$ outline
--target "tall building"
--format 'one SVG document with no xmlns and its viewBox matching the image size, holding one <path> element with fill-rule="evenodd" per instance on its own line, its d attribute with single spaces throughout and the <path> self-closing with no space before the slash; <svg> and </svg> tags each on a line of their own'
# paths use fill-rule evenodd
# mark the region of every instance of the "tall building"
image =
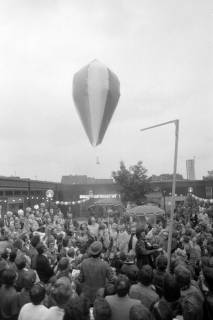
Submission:
<svg viewBox="0 0 213 320">
<path fill-rule="evenodd" d="M 195 180 L 195 159 L 189 159 L 187 160 L 186 161 L 186 168 L 187 176 L 187 180 Z"/>
</svg>

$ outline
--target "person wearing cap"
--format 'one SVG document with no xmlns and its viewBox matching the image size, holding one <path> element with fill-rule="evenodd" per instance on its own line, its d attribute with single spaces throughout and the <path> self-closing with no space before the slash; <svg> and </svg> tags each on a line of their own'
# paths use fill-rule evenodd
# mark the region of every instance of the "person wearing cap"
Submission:
<svg viewBox="0 0 213 320">
<path fill-rule="evenodd" d="M 82 293 L 87 297 L 91 304 L 93 304 L 97 290 L 105 286 L 106 280 L 113 281 L 113 273 L 111 268 L 107 262 L 101 260 L 100 257 L 103 247 L 101 242 L 95 240 L 90 246 L 88 252 L 90 257 L 83 260 L 80 271 L 79 280 L 82 285 Z"/>
</svg>

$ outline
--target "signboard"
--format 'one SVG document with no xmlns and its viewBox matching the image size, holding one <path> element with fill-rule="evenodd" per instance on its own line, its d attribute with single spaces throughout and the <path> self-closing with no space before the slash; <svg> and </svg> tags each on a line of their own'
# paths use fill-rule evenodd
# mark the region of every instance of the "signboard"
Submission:
<svg viewBox="0 0 213 320">
<path fill-rule="evenodd" d="M 86 195 L 82 195 L 78 196 L 81 198 L 79 199 L 91 198 L 91 197 L 95 199 L 103 199 L 101 198 L 105 199 L 103 198 L 107 199 L 105 198 L 109 199 L 114 198 L 119 198 L 119 195 L 117 194 L 92 194 L 89 192 L 90 193 Z"/>
</svg>

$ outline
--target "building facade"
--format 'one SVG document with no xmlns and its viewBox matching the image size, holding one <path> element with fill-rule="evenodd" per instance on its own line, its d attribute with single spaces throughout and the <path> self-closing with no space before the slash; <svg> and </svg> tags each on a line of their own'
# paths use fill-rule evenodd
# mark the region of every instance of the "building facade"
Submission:
<svg viewBox="0 0 213 320">
<path fill-rule="evenodd" d="M 94 199 L 116 197 L 120 195 L 120 189 L 118 185 L 114 183 L 101 183 L 71 184 L 71 185 L 60 183 L 27 179 L 14 178 L 0 177 L 0 211 L 16 210 L 22 208 L 24 208 L 47 201 L 46 196 L 46 192 L 49 188 L 54 191 L 54 197 L 52 201 L 67 202 L 74 202 L 86 197 Z M 189 193 L 189 188 L 192 188 L 194 194 L 199 197 L 203 198 L 212 199 L 213 197 L 213 179 L 209 179 L 205 180 L 178 180 L 176 184 L 176 195 L 181 198 Z M 154 199 L 154 197 L 161 199 L 168 198 L 171 196 L 172 188 L 172 180 L 168 181 L 152 181 L 150 185 L 152 189 L 150 193 Z"/>
</svg>

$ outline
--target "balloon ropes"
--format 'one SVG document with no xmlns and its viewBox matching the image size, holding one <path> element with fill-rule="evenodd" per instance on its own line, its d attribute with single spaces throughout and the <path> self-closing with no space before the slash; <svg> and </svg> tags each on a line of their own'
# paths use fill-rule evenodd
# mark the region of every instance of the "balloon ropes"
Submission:
<svg viewBox="0 0 213 320">
<path fill-rule="evenodd" d="M 73 99 L 80 118 L 86 133 L 92 146 L 96 146 L 101 144 L 119 100 L 120 94 L 120 84 L 117 76 L 103 64 L 96 60 L 94 60 L 86 66 L 81 69 L 74 75 L 73 82 Z"/>
</svg>

